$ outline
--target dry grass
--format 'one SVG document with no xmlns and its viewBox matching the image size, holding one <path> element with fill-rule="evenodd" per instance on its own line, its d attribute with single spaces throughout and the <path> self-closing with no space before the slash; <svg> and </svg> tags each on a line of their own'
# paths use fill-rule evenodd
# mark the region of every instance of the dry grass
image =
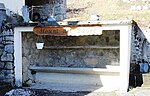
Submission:
<svg viewBox="0 0 150 96">
<path fill-rule="evenodd" d="M 141 2 L 141 0 L 134 2 L 126 3 L 119 0 L 67 0 L 67 8 L 72 10 L 69 11 L 67 13 L 68 18 L 72 18 L 69 20 L 88 20 L 90 16 L 90 15 L 95 14 L 100 15 L 100 19 L 103 20 L 107 20 L 114 19 L 112 20 L 119 19 L 132 19 L 136 21 L 139 25 L 139 26 L 143 28 L 148 28 L 146 27 L 150 26 L 150 10 L 142 10 L 140 11 L 130 10 L 131 6 L 143 6 L 147 3 Z M 148 5 L 150 6 L 150 4 L 147 4 Z M 72 9 L 76 9 L 77 10 L 74 10 Z"/>
</svg>

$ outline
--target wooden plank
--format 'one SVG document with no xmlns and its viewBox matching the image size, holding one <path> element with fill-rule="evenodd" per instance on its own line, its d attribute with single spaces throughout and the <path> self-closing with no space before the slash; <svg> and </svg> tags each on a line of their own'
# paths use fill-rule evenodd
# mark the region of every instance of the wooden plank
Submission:
<svg viewBox="0 0 150 96">
<path fill-rule="evenodd" d="M 59 36 L 76 36 L 91 35 L 101 35 L 102 33 L 101 26 L 96 24 L 97 25 L 93 25 L 94 24 L 90 25 L 74 25 L 58 26 L 38 26 L 34 27 L 34 28 L 33 32 L 38 35 L 44 35 Z"/>
<path fill-rule="evenodd" d="M 45 35 L 58 36 L 67 36 L 67 32 L 68 34 L 67 30 L 63 29 L 63 27 L 50 26 L 46 26 L 40 27 L 41 26 L 36 26 L 35 28 L 34 26 L 33 32 L 38 35 Z"/>
</svg>

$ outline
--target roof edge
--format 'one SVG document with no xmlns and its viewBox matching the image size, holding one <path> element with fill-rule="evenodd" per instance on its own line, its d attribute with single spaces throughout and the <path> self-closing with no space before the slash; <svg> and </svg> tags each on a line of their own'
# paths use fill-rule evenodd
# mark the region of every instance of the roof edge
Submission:
<svg viewBox="0 0 150 96">
<path fill-rule="evenodd" d="M 124 25 L 124 24 L 127 25 L 135 24 L 137 23 L 133 20 L 100 20 L 96 21 L 62 21 L 56 22 L 60 25 L 85 25 L 90 24 L 88 25 L 94 24 L 107 25 L 111 25 L 115 24 L 116 25 L 121 25 L 119 24 Z"/>
</svg>

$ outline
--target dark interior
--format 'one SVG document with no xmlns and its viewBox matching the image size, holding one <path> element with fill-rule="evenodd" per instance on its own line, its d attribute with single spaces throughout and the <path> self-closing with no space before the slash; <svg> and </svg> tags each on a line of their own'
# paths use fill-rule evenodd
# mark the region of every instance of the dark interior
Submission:
<svg viewBox="0 0 150 96">
<path fill-rule="evenodd" d="M 54 2 L 56 0 L 25 0 L 25 4 L 28 6 L 34 6 L 46 4 Z"/>
</svg>

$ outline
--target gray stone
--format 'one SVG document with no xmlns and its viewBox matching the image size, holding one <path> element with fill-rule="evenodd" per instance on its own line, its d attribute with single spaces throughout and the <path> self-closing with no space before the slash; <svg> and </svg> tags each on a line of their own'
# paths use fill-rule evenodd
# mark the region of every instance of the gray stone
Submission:
<svg viewBox="0 0 150 96">
<path fill-rule="evenodd" d="M 3 70 L 1 71 L 5 74 L 14 74 L 14 70 Z"/>
<path fill-rule="evenodd" d="M 133 61 L 138 61 L 143 59 L 143 55 L 141 54 L 143 54 L 142 49 L 143 51 L 143 41 L 145 37 L 142 32 L 143 31 L 140 31 L 138 27 L 134 26 L 133 29 L 132 35 L 130 36 L 132 36 L 132 40 L 131 45 L 132 45 L 131 50 L 131 63 L 132 65 Z"/>
<path fill-rule="evenodd" d="M 14 53 L 14 45 L 6 45 L 5 47 L 5 51 L 9 53 Z"/>
<path fill-rule="evenodd" d="M 5 66 L 5 69 L 12 70 L 14 69 L 14 67 L 13 63 L 9 62 L 7 62 Z"/>
<path fill-rule="evenodd" d="M 5 41 L 14 41 L 14 36 L 5 36 Z"/>
<path fill-rule="evenodd" d="M 5 42 L 3 43 L 8 45 L 9 44 L 13 44 L 15 42 L 11 41 L 3 41 Z"/>
<path fill-rule="evenodd" d="M 26 34 L 27 40 L 32 38 L 32 35 L 31 34 L 27 34 L 27 36 Z"/>
<path fill-rule="evenodd" d="M 12 79 L 8 79 L 4 78 L 6 79 L 2 82 L 8 83 L 12 85 L 14 84 L 14 78 Z"/>
<path fill-rule="evenodd" d="M 24 63 L 23 66 L 23 75 L 24 73 L 23 77 L 23 81 L 24 81 L 28 80 L 29 76 L 27 75 L 31 73 L 30 71 L 30 73 L 28 72 L 29 64 L 29 59 L 28 61 L 27 57 L 23 57 L 23 59 L 22 59 Z"/>
<path fill-rule="evenodd" d="M 7 79 L 13 79 L 14 78 L 14 74 L 9 74 L 4 77 Z"/>
<path fill-rule="evenodd" d="M 4 74 L 0 74 L 0 80 L 4 80 L 5 79 L 5 75 Z"/>
<path fill-rule="evenodd" d="M 13 55 L 8 53 L 4 52 L 1 57 L 1 61 L 5 61 L 10 62 L 8 61 L 13 61 Z"/>
<path fill-rule="evenodd" d="M 0 42 L 4 41 L 3 40 L 2 36 L 1 38 L 0 36 Z"/>
<path fill-rule="evenodd" d="M 22 49 L 24 53 L 23 52 L 23 56 L 28 56 L 30 51 L 27 47 L 23 47 Z"/>
<path fill-rule="evenodd" d="M 20 89 L 14 89 L 10 91 L 5 94 L 5 96 L 31 96 L 32 92 L 30 90 Z"/>
<path fill-rule="evenodd" d="M 88 58 L 84 59 L 84 61 L 86 64 L 94 67 L 98 62 L 98 59 L 96 58 Z"/>
<path fill-rule="evenodd" d="M 0 69 L 3 69 L 5 65 L 5 63 L 4 62 L 0 62 Z"/>
<path fill-rule="evenodd" d="M 32 80 L 29 80 L 25 83 L 28 85 L 32 85 L 33 84 Z"/>
<path fill-rule="evenodd" d="M 25 66 L 30 63 L 29 62 L 29 61 L 26 57 L 22 57 L 24 58 L 22 59 L 25 65 L 22 65 Z"/>
<path fill-rule="evenodd" d="M 10 29 L 6 31 L 5 29 L 3 32 L 2 31 L 3 36 L 10 36 L 14 34 L 14 33 L 13 29 Z"/>
<path fill-rule="evenodd" d="M 3 48 L 5 46 L 2 44 L 0 44 L 0 48 Z"/>
</svg>

